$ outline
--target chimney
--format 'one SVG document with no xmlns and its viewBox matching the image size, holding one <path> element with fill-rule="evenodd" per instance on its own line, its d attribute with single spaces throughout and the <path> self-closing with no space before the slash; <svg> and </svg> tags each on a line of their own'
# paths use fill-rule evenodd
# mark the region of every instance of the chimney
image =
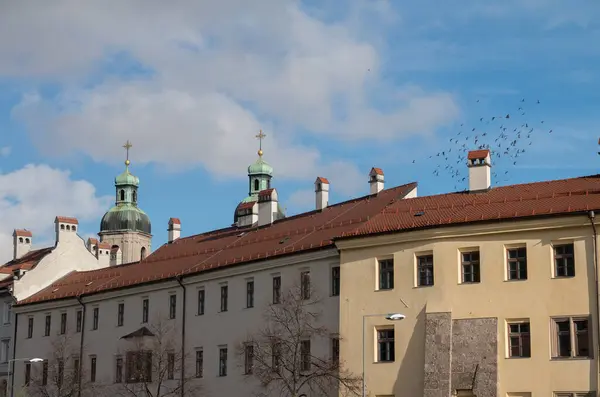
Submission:
<svg viewBox="0 0 600 397">
<path fill-rule="evenodd" d="M 171 243 L 180 238 L 181 230 L 181 223 L 179 218 L 170 218 L 168 224 L 168 243 Z"/>
<path fill-rule="evenodd" d="M 30 231 L 22 229 L 15 229 L 13 235 L 13 242 L 14 254 L 13 259 L 19 259 L 29 252 L 31 250 L 32 238 L 32 234 Z"/>
<path fill-rule="evenodd" d="M 109 243 L 103 242 L 99 242 L 97 246 L 97 255 L 99 267 L 103 268 L 106 267 L 110 266 L 110 260 L 111 246 Z"/>
<path fill-rule="evenodd" d="M 258 222 L 259 216 L 258 208 L 260 208 L 256 202 L 247 202 L 245 203 L 240 203 L 236 209 L 237 219 L 236 227 L 251 226 Z"/>
<path fill-rule="evenodd" d="M 491 186 L 491 160 L 490 151 L 486 149 L 482 150 L 476 150 L 468 152 L 469 184 L 469 192 L 475 192 L 488 190 Z"/>
<path fill-rule="evenodd" d="M 112 266 L 117 266 L 122 264 L 122 252 L 119 246 L 115 245 L 110 250 L 110 258 L 109 265 Z"/>
<path fill-rule="evenodd" d="M 329 198 L 329 181 L 325 178 L 321 177 L 317 177 L 315 182 L 316 204 L 316 210 L 322 210 L 328 206 Z"/>
<path fill-rule="evenodd" d="M 95 238 L 91 238 L 91 237 L 87 239 L 87 244 L 86 244 L 88 249 L 94 256 L 98 257 L 98 240 Z"/>
<path fill-rule="evenodd" d="M 382 169 L 373 167 L 369 174 L 370 194 L 376 194 L 384 189 L 384 175 Z"/>
<path fill-rule="evenodd" d="M 271 224 L 275 220 L 278 208 L 278 202 L 277 193 L 276 189 L 273 188 L 260 191 L 258 195 L 258 226 L 261 226 Z"/>
<path fill-rule="evenodd" d="M 57 216 L 55 219 L 56 243 L 69 241 L 76 237 L 77 237 L 78 221 L 76 218 L 68 217 Z"/>
</svg>

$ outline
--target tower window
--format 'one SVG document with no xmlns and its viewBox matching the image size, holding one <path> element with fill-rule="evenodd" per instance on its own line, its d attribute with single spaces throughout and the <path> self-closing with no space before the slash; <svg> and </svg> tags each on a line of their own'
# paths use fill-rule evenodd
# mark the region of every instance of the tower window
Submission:
<svg viewBox="0 0 600 397">
<path fill-rule="evenodd" d="M 137 202 L 137 192 L 135 191 L 133 191 L 132 198 L 133 196 L 133 201 L 134 203 Z"/>
<path fill-rule="evenodd" d="M 69 224 L 68 226 L 67 224 L 66 229 L 70 231 L 71 229 Z"/>
<path fill-rule="evenodd" d="M 145 259 L 146 255 L 146 249 L 147 248 L 143 247 L 141 249 L 141 255 L 140 257 L 142 260 Z"/>
<path fill-rule="evenodd" d="M 256 179 L 254 181 L 254 190 L 257 191 L 259 190 L 259 181 L 260 180 Z"/>
<path fill-rule="evenodd" d="M 125 201 L 125 192 L 124 190 L 120 190 L 120 201 Z"/>
<path fill-rule="evenodd" d="M 19 239 L 19 243 L 23 243 L 23 239 L 21 236 Z"/>
<path fill-rule="evenodd" d="M 63 224 L 61 224 L 60 227 L 61 230 L 65 230 L 65 225 Z"/>
<path fill-rule="evenodd" d="M 25 240 L 28 245 L 30 243 L 30 239 L 29 238 L 25 238 L 27 239 Z"/>
</svg>

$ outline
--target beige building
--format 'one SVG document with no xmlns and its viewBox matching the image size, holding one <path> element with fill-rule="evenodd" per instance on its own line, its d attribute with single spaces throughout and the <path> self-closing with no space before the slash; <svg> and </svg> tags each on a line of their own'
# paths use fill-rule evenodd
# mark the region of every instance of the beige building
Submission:
<svg viewBox="0 0 600 397">
<path fill-rule="evenodd" d="M 336 241 L 341 255 L 340 333 L 345 336 L 341 344 L 341 354 L 350 370 L 364 374 L 366 393 L 371 396 L 424 397 L 460 396 L 499 397 L 595 396 L 598 389 L 598 306 L 597 229 L 599 221 L 593 210 L 600 210 L 600 180 L 599 176 L 490 188 L 489 151 L 476 151 L 469 154 L 470 179 L 469 191 L 396 201 L 378 215 Z M 402 314 L 405 318 L 400 321 L 386 319 L 386 313 Z"/>
</svg>

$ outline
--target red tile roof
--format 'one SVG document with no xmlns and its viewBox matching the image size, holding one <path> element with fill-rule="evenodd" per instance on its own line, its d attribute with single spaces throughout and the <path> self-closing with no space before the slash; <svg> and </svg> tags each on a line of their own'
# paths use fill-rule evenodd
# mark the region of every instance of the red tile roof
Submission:
<svg viewBox="0 0 600 397">
<path fill-rule="evenodd" d="M 71 217 L 57 216 L 55 220 L 55 222 L 59 222 L 64 223 L 74 224 L 78 225 L 78 220 L 75 218 Z"/>
<path fill-rule="evenodd" d="M 593 176 L 499 187 L 480 193 L 461 192 L 414 198 L 396 201 L 388 206 L 380 213 L 358 227 L 344 232 L 342 237 L 351 237 L 390 232 L 398 232 L 449 225 L 456 225 L 475 222 L 510 220 L 517 218 L 554 215 L 600 210 L 600 175 Z"/>
<path fill-rule="evenodd" d="M 32 237 L 32 232 L 28 230 L 22 229 L 15 229 L 13 235 L 15 235 L 21 237 Z"/>
<path fill-rule="evenodd" d="M 104 242 L 100 242 L 98 245 L 98 248 L 101 249 L 110 249 L 111 247 L 112 246 L 108 243 Z"/>
<path fill-rule="evenodd" d="M 92 237 L 88 238 L 88 243 L 93 245 L 97 245 L 98 244 L 98 240 L 95 238 L 90 238 Z"/>
<path fill-rule="evenodd" d="M 169 223 L 170 224 L 179 224 L 180 226 L 181 222 L 179 218 L 170 218 Z"/>
<path fill-rule="evenodd" d="M 384 175 L 383 170 L 381 168 L 373 167 L 370 173 L 371 174 L 373 173 L 379 175 Z"/>
<path fill-rule="evenodd" d="M 483 149 L 481 150 L 477 150 L 469 151 L 467 156 L 468 160 L 472 160 L 485 159 L 490 153 L 491 152 L 487 149 Z"/>
<path fill-rule="evenodd" d="M 202 234 L 178 239 L 170 244 L 165 244 L 141 262 L 84 272 L 73 272 L 44 289 L 19 303 L 25 304 L 72 297 L 168 279 L 180 275 L 189 275 L 260 260 L 333 247 L 333 238 L 355 228 L 383 210 L 388 204 L 402 198 L 416 187 L 416 182 L 382 191 L 376 196 L 366 196 L 342 203 L 332 205 L 320 211 L 313 211 L 275 221 L 273 224 L 261 227 L 231 227 Z"/>
<path fill-rule="evenodd" d="M 328 179 L 327 179 L 323 177 L 317 177 L 317 181 L 323 183 L 329 184 L 329 183 Z"/>
<path fill-rule="evenodd" d="M 47 247 L 49 248 L 44 248 L 30 251 L 26 254 L 21 257 L 22 258 L 12 260 L 1 266 L 0 267 L 0 272 L 5 273 L 12 273 L 13 270 L 20 269 L 29 270 L 33 268 L 47 255 L 55 248 L 53 247 Z"/>
</svg>

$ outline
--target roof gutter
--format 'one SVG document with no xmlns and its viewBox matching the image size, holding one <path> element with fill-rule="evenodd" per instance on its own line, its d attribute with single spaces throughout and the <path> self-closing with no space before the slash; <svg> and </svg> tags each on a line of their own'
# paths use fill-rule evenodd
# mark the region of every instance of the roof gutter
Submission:
<svg viewBox="0 0 600 397">
<path fill-rule="evenodd" d="M 84 335 L 85 331 L 86 306 L 81 299 L 81 294 L 75 297 L 82 308 L 82 313 L 81 332 L 79 352 L 79 360 L 78 378 L 77 380 L 78 384 L 77 397 L 81 397 L 81 389 L 83 358 Z"/>
<path fill-rule="evenodd" d="M 597 334 L 596 347 L 598 350 L 599 355 L 600 353 L 600 279 L 598 271 L 598 236 L 597 229 L 595 223 L 595 213 L 593 210 L 588 212 L 588 217 L 591 223 L 592 230 L 593 236 L 593 248 L 595 282 L 596 308 L 596 326 Z M 600 384 L 600 367 L 598 367 L 597 380 L 598 384 Z"/>
<path fill-rule="evenodd" d="M 180 393 L 181 397 L 184 397 L 185 393 L 185 356 L 185 342 L 186 320 L 186 299 L 187 297 L 186 288 L 182 281 L 182 275 L 176 275 L 175 279 L 181 287 L 183 292 L 182 307 L 182 320 L 181 343 L 181 355 L 180 386 Z"/>
</svg>

